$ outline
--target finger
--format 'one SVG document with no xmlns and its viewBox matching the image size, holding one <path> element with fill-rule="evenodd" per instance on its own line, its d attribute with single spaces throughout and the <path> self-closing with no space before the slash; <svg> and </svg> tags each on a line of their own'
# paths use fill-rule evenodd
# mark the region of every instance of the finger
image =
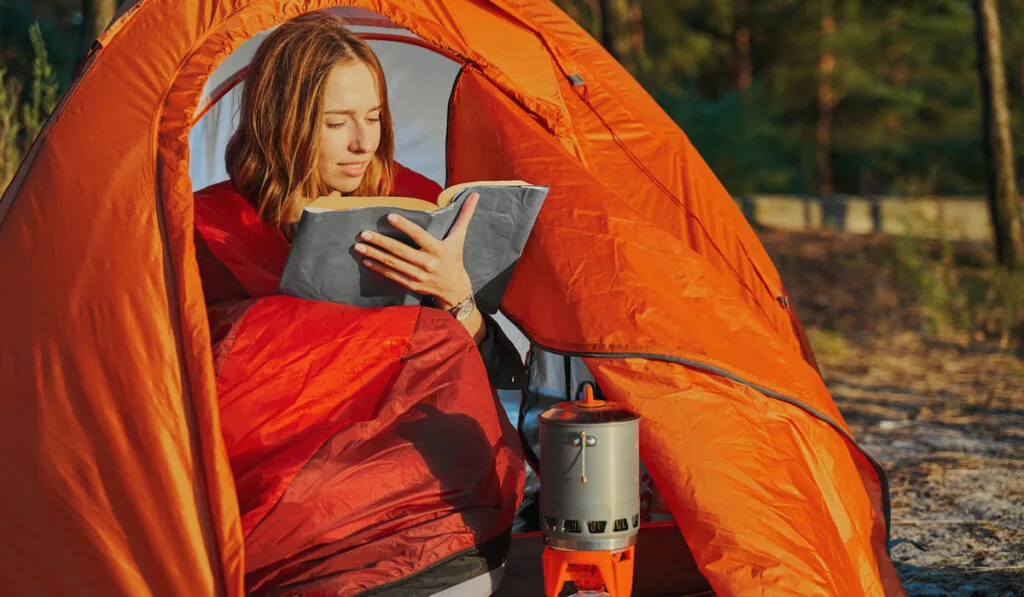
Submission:
<svg viewBox="0 0 1024 597">
<path fill-rule="evenodd" d="M 387 265 L 371 259 L 363 259 L 362 264 L 372 270 L 396 282 L 409 290 L 415 292 L 419 292 L 420 287 L 420 283 L 399 271 Z"/>
<path fill-rule="evenodd" d="M 469 228 L 469 224 L 476 209 L 479 201 L 479 194 L 475 192 L 470 194 L 466 201 L 463 205 L 457 218 L 446 240 L 451 239 L 461 245 L 464 241 Z"/>
<path fill-rule="evenodd" d="M 430 251 L 436 251 L 440 245 L 440 241 L 432 235 L 419 226 L 405 218 L 397 214 L 392 213 L 387 216 L 388 221 L 398 229 L 406 234 L 423 249 Z"/>
<path fill-rule="evenodd" d="M 363 245 L 370 243 L 410 263 L 412 263 L 424 269 L 429 269 L 434 260 L 432 256 L 422 251 L 416 249 L 405 243 L 382 234 L 372 232 L 367 230 L 360 234 L 360 239 L 365 243 L 359 243 Z M 356 247 L 361 246 L 357 243 Z"/>
<path fill-rule="evenodd" d="M 372 246 L 360 243 L 354 246 L 356 252 L 370 259 L 371 261 L 382 264 L 401 273 L 408 278 L 415 280 L 421 280 L 425 277 L 426 273 L 420 266 L 406 261 L 392 254 Z"/>
</svg>

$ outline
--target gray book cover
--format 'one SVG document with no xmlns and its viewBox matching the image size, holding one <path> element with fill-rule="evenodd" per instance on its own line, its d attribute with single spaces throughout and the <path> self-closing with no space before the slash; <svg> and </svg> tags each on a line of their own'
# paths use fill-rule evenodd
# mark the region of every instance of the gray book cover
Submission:
<svg viewBox="0 0 1024 597">
<path fill-rule="evenodd" d="M 425 297 L 412 292 L 362 265 L 361 256 L 352 249 L 362 230 L 371 230 L 416 246 L 410 239 L 387 222 L 387 214 L 397 213 L 420 226 L 438 239 L 445 239 L 467 198 L 474 191 L 480 195 L 477 207 L 468 229 L 464 250 L 464 264 L 471 281 L 478 308 L 487 313 L 495 313 L 548 192 L 548 187 L 531 185 L 499 186 L 483 184 L 464 187 L 450 204 L 431 212 L 380 206 L 335 210 L 305 209 L 297 226 L 278 290 L 280 294 L 365 307 L 375 307 L 422 304 Z"/>
</svg>

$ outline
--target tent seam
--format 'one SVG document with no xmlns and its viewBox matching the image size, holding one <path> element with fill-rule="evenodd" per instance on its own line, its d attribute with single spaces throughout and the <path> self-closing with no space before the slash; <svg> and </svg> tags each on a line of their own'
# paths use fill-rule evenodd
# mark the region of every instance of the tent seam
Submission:
<svg viewBox="0 0 1024 597">
<path fill-rule="evenodd" d="M 153 114 L 150 142 L 152 151 L 153 179 L 158 211 L 158 222 L 163 248 L 169 256 L 173 255 L 166 224 L 167 214 L 167 204 L 163 196 L 164 185 L 160 183 L 160 177 L 156 167 L 160 162 L 160 139 L 167 103 L 185 66 L 213 34 L 220 30 L 220 26 L 211 26 L 204 31 L 202 36 L 194 41 L 189 51 L 179 59 L 173 70 L 168 76 L 168 83 L 162 93 Z M 213 521 L 220 519 L 215 513 L 210 497 L 210 473 L 202 456 L 205 451 L 202 437 L 196 434 L 195 445 L 200 456 L 194 464 L 201 471 L 203 503 L 209 529 L 208 533 L 212 538 L 216 558 L 209 558 L 212 570 L 216 570 L 222 594 L 231 595 L 225 564 L 225 547 L 222 543 L 220 534 L 213 529 Z M 189 393 L 193 393 L 193 379 L 185 354 L 184 322 L 186 318 L 180 294 L 180 285 L 171 259 L 171 274 L 167 282 L 174 287 L 170 297 L 177 305 L 178 328 L 175 335 L 184 366 L 179 365 L 183 380 L 187 381 Z M 243 5 L 225 16 L 219 23 L 222 24 L 242 13 L 250 7 Z M 135 18 L 151 5 L 143 0 L 131 13 L 131 18 Z M 193 425 L 199 430 L 199 416 L 193 409 L 186 409 L 191 415 Z"/>
<path fill-rule="evenodd" d="M 507 319 L 536 346 L 548 352 L 563 356 L 586 358 L 640 358 L 677 364 L 721 376 L 734 382 L 751 388 L 771 398 L 791 404 L 824 422 L 834 429 L 866 459 L 875 471 L 881 487 L 883 516 L 886 528 L 886 540 L 887 546 L 891 535 L 891 500 L 888 477 L 884 469 L 867 451 L 863 449 L 852 435 L 829 416 L 797 399 L 748 380 L 738 374 L 717 366 L 707 364 L 697 360 L 656 353 L 636 352 L 607 352 L 560 350 L 535 342 L 530 334 L 526 331 L 518 320 L 506 313 Z"/>
<path fill-rule="evenodd" d="M 718 375 L 737 383 L 751 388 L 769 397 L 795 406 L 829 425 L 867 459 L 878 477 L 882 488 L 883 514 L 886 526 L 886 539 L 889 539 L 891 522 L 889 486 L 887 475 L 881 466 L 867 451 L 863 449 L 852 435 L 830 417 L 817 409 L 797 399 L 754 383 L 726 370 L 694 360 L 671 356 L 647 353 L 615 353 L 573 352 L 561 351 L 538 345 L 543 349 L 554 354 L 584 358 L 641 358 L 677 364 Z"/>
</svg>

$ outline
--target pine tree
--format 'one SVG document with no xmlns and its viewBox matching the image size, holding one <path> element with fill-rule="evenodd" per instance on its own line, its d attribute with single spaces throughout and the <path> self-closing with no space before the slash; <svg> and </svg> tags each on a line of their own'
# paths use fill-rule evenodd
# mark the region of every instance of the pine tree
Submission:
<svg viewBox="0 0 1024 597">
<path fill-rule="evenodd" d="M 985 150 L 988 166 L 988 192 L 991 220 L 995 238 L 996 257 L 1001 264 L 1010 267 L 1017 267 L 1024 264 L 1024 233 L 1022 227 L 1020 200 L 1017 192 L 1012 141 L 998 11 L 994 0 L 975 0 L 974 4 L 977 15 L 978 69 L 983 99 Z"/>
</svg>

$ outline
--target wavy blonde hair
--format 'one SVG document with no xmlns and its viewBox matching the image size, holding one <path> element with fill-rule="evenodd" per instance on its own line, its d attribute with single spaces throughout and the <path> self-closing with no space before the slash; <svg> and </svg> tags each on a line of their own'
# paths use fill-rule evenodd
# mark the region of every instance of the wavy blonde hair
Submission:
<svg viewBox="0 0 1024 597">
<path fill-rule="evenodd" d="M 239 127 L 228 143 L 226 153 L 227 170 L 235 189 L 251 203 L 263 221 L 277 226 L 304 206 L 304 201 L 329 193 L 316 167 L 320 145 L 325 83 L 332 68 L 362 62 L 374 73 L 381 102 L 381 136 L 380 143 L 354 195 L 365 196 L 388 195 L 394 176 L 394 139 L 392 117 L 388 103 L 383 71 L 378 59 L 366 43 L 347 30 L 343 18 L 325 13 L 311 13 L 282 24 L 259 46 L 245 76 Z"/>
</svg>

